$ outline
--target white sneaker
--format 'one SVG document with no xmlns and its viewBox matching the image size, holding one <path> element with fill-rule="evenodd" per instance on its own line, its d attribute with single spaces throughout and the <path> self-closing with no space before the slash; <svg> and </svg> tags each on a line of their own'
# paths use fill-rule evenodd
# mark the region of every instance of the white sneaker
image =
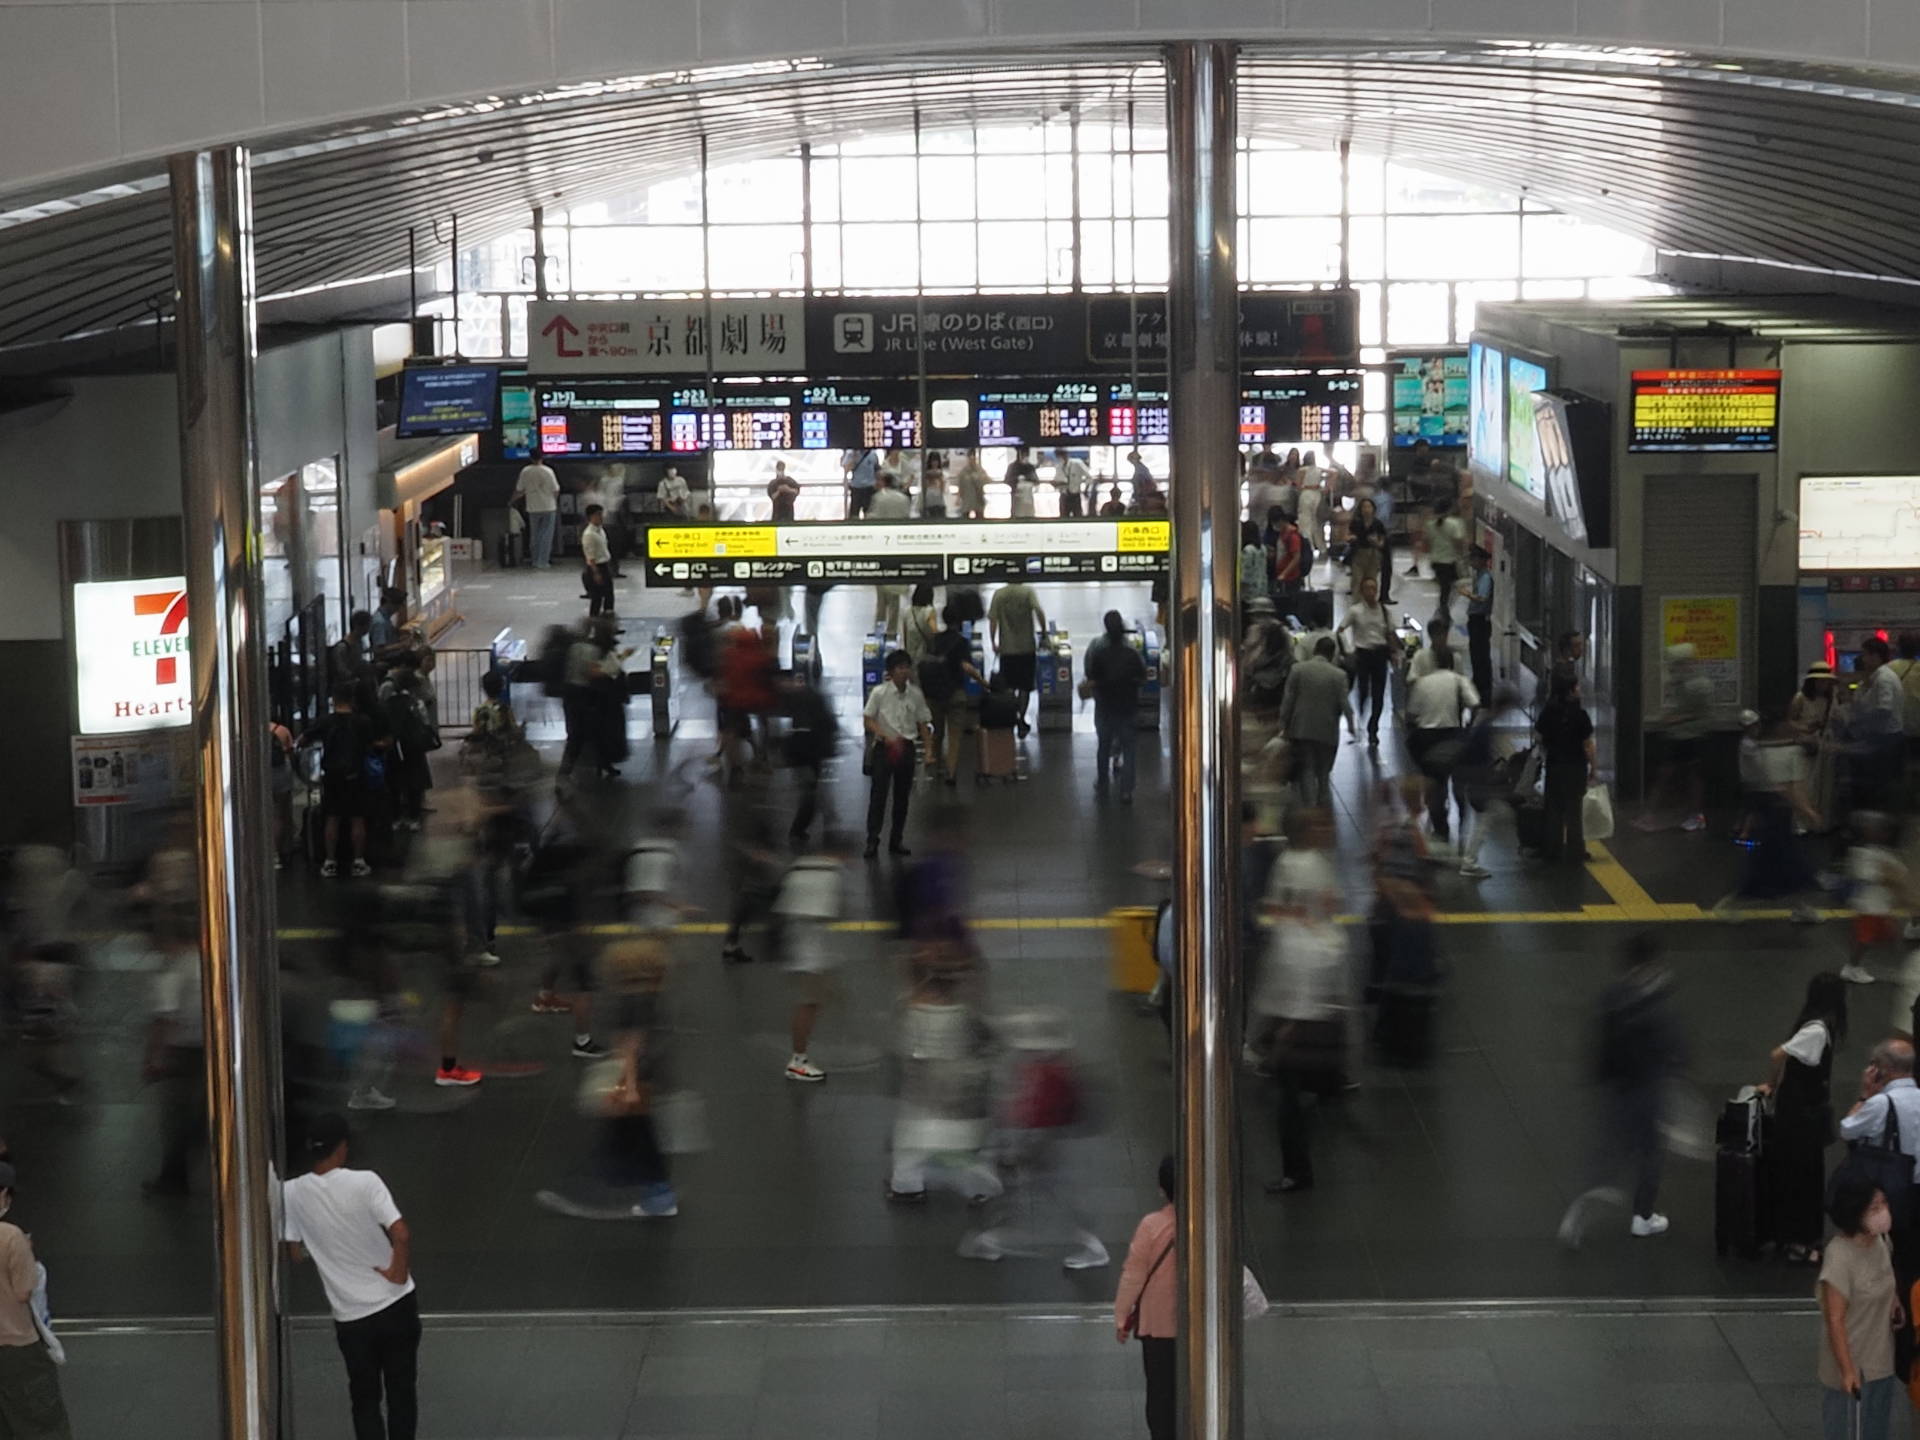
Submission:
<svg viewBox="0 0 1920 1440">
<path fill-rule="evenodd" d="M 1707 824 L 1704 814 L 1697 813 L 1690 816 L 1683 821 L 1680 828 L 1686 832 L 1698 832 L 1704 830 Z"/>
<path fill-rule="evenodd" d="M 1646 1216 L 1635 1216 L 1631 1223 L 1631 1232 L 1633 1236 L 1643 1238 L 1656 1236 L 1666 1233 L 1669 1228 L 1669 1222 L 1666 1216 L 1657 1213 Z"/>
<path fill-rule="evenodd" d="M 809 1061 L 806 1056 L 797 1054 L 792 1056 L 786 1068 L 786 1077 L 790 1080 L 805 1082 L 822 1082 L 826 1077 L 823 1070 Z"/>
<path fill-rule="evenodd" d="M 396 1107 L 397 1101 L 372 1086 L 367 1086 L 354 1090 L 348 1101 L 348 1109 L 353 1110 L 368 1110 L 379 1111 L 390 1110 Z"/>
<path fill-rule="evenodd" d="M 363 859 L 357 859 L 352 862 L 350 874 L 354 877 L 363 878 L 372 875 L 372 868 L 368 862 Z"/>
<path fill-rule="evenodd" d="M 478 965 L 485 968 L 491 968 L 502 963 L 501 957 L 490 947 L 485 947 L 476 952 L 473 958 Z"/>
<path fill-rule="evenodd" d="M 1073 1270 L 1104 1267 L 1110 1263 L 1110 1256 L 1104 1244 L 1092 1236 L 1087 1236 L 1082 1249 L 1068 1256 L 1063 1262 L 1064 1269 Z"/>
<path fill-rule="evenodd" d="M 1493 871 L 1474 861 L 1467 861 L 1462 863 L 1459 870 L 1460 875 L 1466 878 L 1475 879 L 1491 878 Z"/>
<path fill-rule="evenodd" d="M 957 1254 L 962 1258 L 986 1261 L 998 1261 L 1003 1258 L 1005 1252 L 999 1244 L 985 1233 L 981 1232 L 965 1236 L 959 1244 Z"/>
<path fill-rule="evenodd" d="M 1842 966 L 1838 973 L 1846 981 L 1857 984 L 1875 984 L 1875 978 L 1870 972 L 1860 965 L 1849 963 Z"/>
<path fill-rule="evenodd" d="M 319 873 L 322 878 L 336 878 L 340 872 L 337 860 L 329 859 L 321 863 Z"/>
</svg>

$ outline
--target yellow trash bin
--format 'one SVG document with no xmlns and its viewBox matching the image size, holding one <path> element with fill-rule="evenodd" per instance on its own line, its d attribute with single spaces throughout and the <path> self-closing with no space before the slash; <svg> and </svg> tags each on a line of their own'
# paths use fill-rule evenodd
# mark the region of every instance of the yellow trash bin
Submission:
<svg viewBox="0 0 1920 1440">
<path fill-rule="evenodd" d="M 1122 992 L 1146 995 L 1154 989 L 1160 977 L 1154 947 L 1158 907 L 1119 907 L 1109 912 L 1111 977 L 1113 988 Z"/>
</svg>

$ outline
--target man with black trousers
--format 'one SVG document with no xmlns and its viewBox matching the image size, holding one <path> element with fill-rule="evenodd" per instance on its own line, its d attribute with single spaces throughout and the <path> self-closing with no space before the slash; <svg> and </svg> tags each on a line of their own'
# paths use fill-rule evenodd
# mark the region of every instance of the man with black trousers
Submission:
<svg viewBox="0 0 1920 1440">
<path fill-rule="evenodd" d="M 584 586 L 589 602 L 589 617 L 614 613 L 613 554 L 603 523 L 604 511 L 600 504 L 589 504 L 584 513 L 586 522 L 580 534 Z"/>
<path fill-rule="evenodd" d="M 881 825 L 886 816 L 889 790 L 894 798 L 889 851 L 898 857 L 909 854 L 904 835 L 916 765 L 915 737 L 920 738 L 932 755 L 932 714 L 923 693 L 913 682 L 913 663 L 905 650 L 895 650 L 886 657 L 886 678 L 868 697 L 863 716 L 871 784 L 864 855 L 870 859 L 877 855 Z"/>
<path fill-rule="evenodd" d="M 411 1233 L 385 1184 L 375 1172 L 347 1168 L 348 1129 L 339 1114 L 317 1116 L 308 1131 L 307 1150 L 312 1159 L 311 1172 L 284 1184 L 283 1235 L 295 1263 L 310 1257 L 318 1267 L 335 1324 L 336 1338 L 347 1369 L 355 1440 L 414 1440 L 417 1427 L 416 1377 L 421 1325 L 410 1265 Z"/>
<path fill-rule="evenodd" d="M 1470 547 L 1469 554 L 1473 572 L 1469 583 L 1467 629 L 1471 676 L 1475 688 L 1483 695 L 1492 694 L 1491 651 L 1491 628 L 1494 591 L 1494 581 L 1491 571 L 1491 552 L 1477 544 Z"/>
</svg>

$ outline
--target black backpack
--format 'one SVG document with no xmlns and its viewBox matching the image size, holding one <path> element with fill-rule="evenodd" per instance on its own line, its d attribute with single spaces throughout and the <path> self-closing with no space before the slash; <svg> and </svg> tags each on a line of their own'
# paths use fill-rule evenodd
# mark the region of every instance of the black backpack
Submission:
<svg viewBox="0 0 1920 1440">
<path fill-rule="evenodd" d="M 715 676 L 718 666 L 718 656 L 714 636 L 714 629 L 704 609 L 689 613 L 678 624 L 679 644 L 679 658 L 682 664 L 699 678 L 710 679 Z"/>
<path fill-rule="evenodd" d="M 950 702 L 958 688 L 956 668 L 951 661 L 955 647 L 965 643 L 965 637 L 955 630 L 946 630 L 933 637 L 927 653 L 918 665 L 917 676 L 919 687 L 930 706 L 941 706 Z"/>
<path fill-rule="evenodd" d="M 358 717 L 344 714 L 331 715 L 322 744 L 322 770 L 325 780 L 336 783 L 359 781 L 362 777 L 365 758 L 362 727 L 355 723 Z"/>
<path fill-rule="evenodd" d="M 542 641 L 536 664 L 536 669 L 544 693 L 551 697 L 559 698 L 564 694 L 568 651 L 573 643 L 573 635 L 566 626 L 549 626 Z"/>
</svg>

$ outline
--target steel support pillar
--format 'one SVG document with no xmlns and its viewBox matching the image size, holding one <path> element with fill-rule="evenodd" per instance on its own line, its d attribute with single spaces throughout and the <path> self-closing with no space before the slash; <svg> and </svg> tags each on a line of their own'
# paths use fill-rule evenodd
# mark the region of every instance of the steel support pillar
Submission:
<svg viewBox="0 0 1920 1440">
<path fill-rule="evenodd" d="M 172 157 L 170 171 L 177 295 L 176 352 L 193 710 L 198 772 L 195 806 L 216 1270 L 215 1307 L 222 1440 L 266 1440 L 287 1435 L 281 1269 L 278 1262 L 280 1118 L 279 1008 L 267 806 L 267 708 L 253 392 L 256 346 L 250 159 L 243 147 L 226 147 Z"/>
<path fill-rule="evenodd" d="M 1236 46 L 1217 42 L 1187 42 L 1167 48 L 1171 255 L 1169 294 L 1173 549 L 1170 617 L 1175 686 L 1175 1072 L 1178 1084 L 1178 1281 L 1180 1288 L 1180 1434 L 1188 1440 L 1241 1440 L 1241 1269 L 1237 1217 L 1238 1171 L 1234 1104 L 1238 903 L 1238 726 L 1235 600 L 1240 503 L 1237 451 L 1239 321 L 1235 251 Z"/>
</svg>

